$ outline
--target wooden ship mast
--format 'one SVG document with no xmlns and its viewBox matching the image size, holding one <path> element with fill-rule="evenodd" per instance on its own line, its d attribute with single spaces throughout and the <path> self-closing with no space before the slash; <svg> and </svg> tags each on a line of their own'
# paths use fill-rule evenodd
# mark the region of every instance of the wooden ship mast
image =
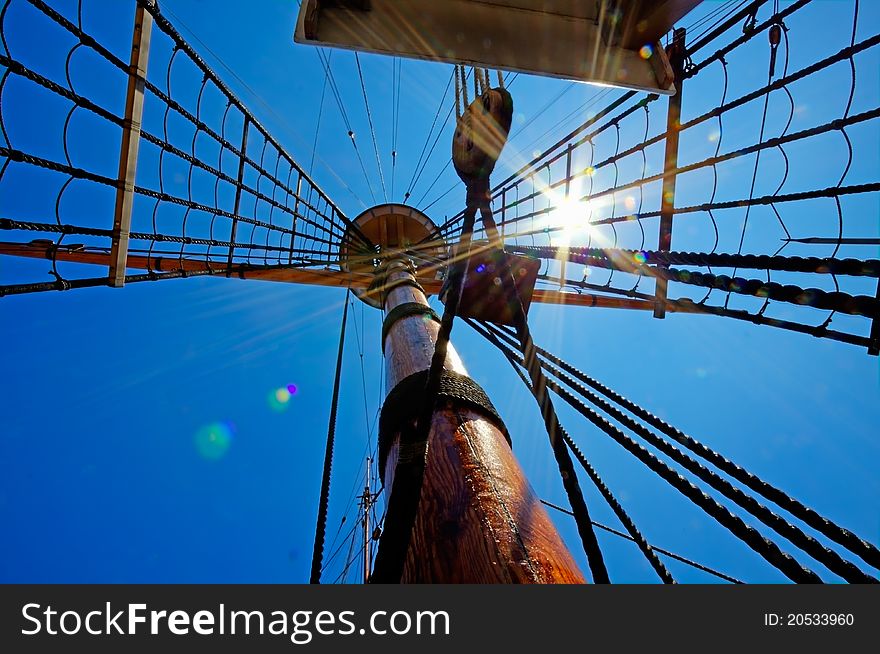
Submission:
<svg viewBox="0 0 880 654">
<path fill-rule="evenodd" d="M 58 234 L 57 239 L 0 242 L 0 255 L 51 260 L 53 281 L 0 286 L 0 296 L 207 275 L 345 288 L 384 316 L 380 343 L 387 377 L 375 461 L 368 461 L 365 488 L 359 497 L 365 580 L 374 583 L 582 583 L 586 580 L 513 454 L 517 428 L 506 425 L 453 346 L 453 325 L 466 321 L 504 353 L 536 400 L 594 583 L 610 581 L 579 483 L 579 474 L 592 482 L 663 582 L 674 583 L 673 576 L 558 421 L 550 390 L 794 582 L 817 582 L 822 578 L 591 408 L 596 407 L 846 581 L 876 583 L 875 577 L 754 499 L 760 494 L 870 566 L 880 569 L 880 550 L 533 343 L 526 316 L 532 303 L 631 309 L 663 317 L 668 313 L 712 314 L 867 347 L 869 354 L 880 352 L 880 285 L 875 297 L 832 291 L 770 282 L 770 272 L 880 277 L 880 261 L 797 257 L 678 252 L 671 248 L 676 178 L 686 170 L 678 164 L 683 83 L 690 76 L 684 29 L 676 29 L 666 49 L 659 41 L 698 1 L 688 0 L 535 3 L 531 0 L 303 0 L 295 32 L 298 43 L 454 63 L 456 126 L 450 149 L 453 165 L 464 187 L 465 209 L 442 225 L 414 206 L 385 201 L 350 220 L 293 160 L 177 32 L 153 0 L 137 0 L 130 60 L 117 60 L 74 23 L 37 0 L 38 10 L 128 74 L 124 116 L 104 112 L 122 129 L 118 177 L 112 179 L 3 145 L 0 181 L 12 165 L 33 166 L 115 189 L 114 217 L 107 229 L 1 218 L 0 226 L 7 231 Z M 496 221 L 492 203 L 505 208 L 504 190 L 516 188 L 541 156 L 493 190 L 489 179 L 508 138 L 515 102 L 505 85 L 502 69 L 634 89 L 599 114 L 606 119 L 638 90 L 651 93 L 632 107 L 643 110 L 660 96 L 669 96 L 662 169 L 652 180 L 662 183 L 658 250 L 522 246 L 506 241 L 504 214 Z M 243 117 L 240 143 L 231 142 L 146 79 L 151 36 L 158 30 L 203 74 L 202 92 L 209 81 Z M 146 141 L 170 153 L 197 167 L 236 188 L 232 208 L 209 207 L 162 190 L 154 190 L 137 185 L 138 146 Z M 800 322 L 753 313 L 666 296 L 669 281 L 870 319 L 869 337 L 842 331 Z M 222 145 L 219 169 L 191 155 L 142 128 L 146 93 L 156 97 Z M 208 237 L 172 233 L 151 233 L 132 229 L 133 202 L 140 195 L 213 215 Z M 710 64 L 763 30 L 769 34 L 771 78 L 785 18 L 807 4 L 799 0 L 756 26 L 757 1 L 735 11 L 703 39 L 707 43 L 745 18 L 745 35 L 709 57 Z M 320 582 L 348 300 L 340 338 L 310 580 Z M 567 281 L 565 266 L 577 264 L 655 279 L 654 294 Z M 5 77 L 17 74 L 106 119 L 100 108 L 4 55 Z M 568 198 L 573 177 L 571 141 L 596 122 L 588 122 L 549 150 L 566 175 L 555 183 Z M 255 133 L 290 168 L 287 184 L 248 148 Z M 776 138 L 772 146 L 880 117 L 876 110 L 850 115 L 807 133 Z M 370 477 L 374 463 L 386 494 L 387 515 L 380 531 L 371 529 L 370 513 L 377 500 Z M 66 262 L 105 267 L 109 275 L 68 280 L 57 271 Z M 560 261 L 559 290 L 535 286 L 542 260 Z M 880 182 L 846 188 L 842 179 L 835 189 L 816 189 L 800 196 L 829 197 L 880 190 Z M 285 191 L 292 208 L 248 184 L 249 169 Z M 880 43 L 878 35 L 857 43 L 854 29 L 851 45 L 824 61 L 839 62 Z M 255 210 L 257 199 L 284 214 L 291 225 L 262 221 Z M 223 149 L 238 157 L 237 178 L 221 170 Z M 72 236 L 109 240 L 109 248 L 61 241 Z M 767 282 L 735 276 L 741 269 L 767 271 Z M 214 219 L 229 220 L 228 240 L 214 236 Z M 160 242 L 180 244 L 180 255 L 153 252 Z M 241 208 L 244 194 L 256 197 L 252 218 Z M 433 294 L 445 305 L 441 316 L 427 301 Z M 710 462 L 741 486 L 705 467 L 697 458 Z M 257 228 L 267 230 L 265 245 L 252 238 Z M 251 264 L 252 251 L 267 253 L 262 264 Z M 150 243 L 148 250 L 130 251 L 132 241 Z M 733 276 L 716 274 L 711 267 L 733 268 Z M 251 228 L 251 243 L 239 240 L 246 226 Z M 421 37 L 428 29 L 438 37 L 429 44 Z M 570 56 L 583 50 L 595 53 L 589 59 Z M 742 206 L 773 202 L 751 197 Z M 729 582 L 738 579 L 701 567 Z M 208 248 L 192 257 L 186 248 Z M 771 146 L 763 139 L 753 151 Z"/>
</svg>

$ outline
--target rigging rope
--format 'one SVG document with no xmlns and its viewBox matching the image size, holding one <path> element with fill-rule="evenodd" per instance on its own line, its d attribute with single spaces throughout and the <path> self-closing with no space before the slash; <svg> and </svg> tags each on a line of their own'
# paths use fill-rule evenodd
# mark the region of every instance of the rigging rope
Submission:
<svg viewBox="0 0 880 654">
<path fill-rule="evenodd" d="M 745 582 L 692 560 L 660 547 L 652 545 L 652 549 L 656 552 L 717 577 L 734 584 L 744 584 Z M 635 539 L 630 535 L 593 520 L 593 525 L 602 530 L 635 543 Z M 548 501 L 541 499 L 541 503 L 548 507 L 566 515 L 573 516 L 571 511 Z"/>
<path fill-rule="evenodd" d="M 755 499 L 687 455 L 596 395 L 548 362 L 542 361 L 541 366 L 551 374 L 592 404 L 599 408 L 689 471 L 702 481 L 720 492 L 756 517 L 762 522 L 846 580 L 852 583 L 877 583 L 875 579 L 780 516 L 774 513 Z M 616 434 L 605 431 L 639 458 L 647 450 L 637 445 L 643 452 L 638 453 L 626 446 L 624 440 L 636 444 L 618 429 Z M 512 345 L 514 341 L 512 335 L 496 328 L 490 328 Z M 551 388 L 571 403 L 570 398 L 555 382 L 549 382 Z M 595 423 L 594 419 L 572 404 L 579 411 Z M 605 420 L 593 414 L 597 419 L 610 426 Z M 575 399 L 580 406 L 590 412 L 582 403 Z"/>
<path fill-rule="evenodd" d="M 711 463 L 730 476 L 781 507 L 806 524 L 849 550 L 874 567 L 880 568 L 880 550 L 851 531 L 840 526 L 725 457 L 633 402 L 548 351 L 536 346 L 539 355 L 548 360 L 663 433 L 670 438 Z"/>
<path fill-rule="evenodd" d="M 400 112 L 400 91 L 402 72 L 402 61 L 396 56 L 392 61 L 392 147 L 391 152 L 392 160 L 391 183 L 391 201 L 394 202 L 394 194 L 397 152 L 398 133 Z"/>
<path fill-rule="evenodd" d="M 442 110 L 454 77 L 456 74 L 456 70 L 454 67 L 453 72 L 448 81 L 433 120 L 421 152 L 419 156 L 411 179 L 404 196 L 404 203 L 408 200 L 410 196 L 417 179 L 417 175 L 423 160 L 424 155 L 434 131 L 438 119 Z"/>
<path fill-rule="evenodd" d="M 353 147 L 365 180 L 367 184 L 371 199 L 375 205 L 375 195 L 367 171 L 357 144 L 354 131 L 350 122 L 338 87 L 332 69 L 330 65 L 329 56 L 324 54 L 322 48 L 316 50 L 325 72 L 325 78 L 329 80 L 331 88 L 350 140 Z"/>
<path fill-rule="evenodd" d="M 676 583 L 675 579 L 645 539 L 623 507 L 604 482 L 595 469 L 588 461 L 583 453 L 572 440 L 566 430 L 560 426 L 560 432 L 564 441 L 575 455 L 581 465 L 610 507 L 629 533 L 628 538 L 635 542 L 657 574 L 664 583 Z M 485 322 L 478 324 L 470 319 L 466 319 L 467 323 L 499 349 L 506 357 L 521 380 L 533 395 L 540 407 L 542 399 L 528 380 L 518 368 L 523 365 L 523 359 L 506 350 L 495 335 L 490 332 Z M 591 521 L 595 527 L 595 521 Z M 542 415 L 544 410 L 542 406 Z"/>
<path fill-rule="evenodd" d="M 566 493 L 575 516 L 578 530 L 592 574 L 594 583 L 611 583 L 603 555 L 597 540 L 588 509 L 570 456 L 564 440 L 563 430 L 547 390 L 548 381 L 535 354 L 535 348 L 528 325 L 521 297 L 507 259 L 504 259 L 501 276 L 502 284 L 512 306 L 516 335 L 533 391 L 538 402 L 552 449 Z M 489 206 L 485 202 L 479 207 L 484 225 L 494 225 Z"/>
<path fill-rule="evenodd" d="M 623 432 L 553 381 L 549 380 L 546 385 L 574 408 L 616 441 L 668 483 L 705 511 L 792 580 L 798 583 L 821 583 L 819 576 L 805 567 L 754 528 L 748 525 L 738 516 L 712 498 L 641 445 L 626 436 Z"/>
<path fill-rule="evenodd" d="M 339 393 L 348 309 L 348 295 L 350 291 L 346 291 L 339 341 L 327 436 L 324 460 L 312 561 L 310 584 L 319 584 L 321 575 L 330 487 Z"/>
<path fill-rule="evenodd" d="M 318 139 L 324 106 L 324 102 L 329 79 L 327 75 L 325 75 L 322 85 L 321 95 L 319 103 L 319 109 L 316 122 L 315 135 L 312 150 L 312 154 L 309 169 L 309 173 L 311 176 L 313 170 L 315 158 L 317 150 Z M 328 65 L 329 63 L 329 56 L 328 58 Z"/>
</svg>

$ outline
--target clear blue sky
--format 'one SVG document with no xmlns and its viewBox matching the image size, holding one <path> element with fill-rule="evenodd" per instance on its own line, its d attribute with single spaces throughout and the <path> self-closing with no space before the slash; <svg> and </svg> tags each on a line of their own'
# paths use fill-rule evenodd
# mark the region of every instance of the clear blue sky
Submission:
<svg viewBox="0 0 880 654">
<path fill-rule="evenodd" d="M 343 292 L 335 289 L 209 278 L 192 279 L 3 298 L 0 302 L 3 378 L 0 402 L 0 522 L 6 526 L 0 549 L 0 582 L 304 582 L 308 576 Z M 531 316 L 536 341 L 874 544 L 880 540 L 878 360 L 856 347 L 712 317 L 672 315 L 663 321 L 624 311 L 534 306 Z M 299 162 L 308 166 L 324 76 L 314 49 L 292 44 L 296 4 L 281 0 L 160 0 L 161 6 L 210 63 Z M 652 542 L 749 581 L 778 582 L 785 578 L 558 401 L 563 422 Z M 340 540 L 353 523 L 351 498 L 376 433 L 369 434 L 381 394 L 380 313 L 356 303 L 349 317 L 327 546 L 347 513 Z M 510 428 L 516 453 L 541 498 L 566 503 L 535 405 L 502 357 L 461 323 L 452 338 L 476 380 L 485 387 Z M 511 87 L 516 109 L 513 139 L 500 165 L 503 172 L 530 151 L 551 144 L 578 120 L 543 134 L 597 91 L 577 84 L 550 108 L 545 104 L 568 83 L 520 75 Z M 451 70 L 446 65 L 403 62 L 403 93 L 394 199 L 401 200 Z M 327 93 L 313 176 L 351 217 L 359 213 L 370 196 L 335 103 Z M 853 3 L 824 0 L 791 19 L 792 71 L 848 45 Z M 59 134 L 67 106 L 40 106 L 22 85 L 2 107 L 15 145 L 44 148 L 61 161 Z M 11 51 L 58 72 L 69 47 L 25 1 L 12 0 L 6 25 Z M 840 116 L 849 90 L 849 67 L 843 64 L 796 89 L 795 131 Z M 835 185 L 846 154 L 839 135 L 829 135 L 794 156 L 789 190 Z M 390 182 L 391 59 L 366 55 L 362 59 L 385 175 Z M 1 215 L 48 221 L 55 191 L 45 194 L 38 175 L 27 179 L 12 170 L 0 184 Z M 334 70 L 375 189 L 379 188 L 353 54 L 333 53 Z M 133 9 L 130 3 L 85 0 L 84 26 L 118 53 L 127 53 Z M 118 152 L 118 132 L 97 130 L 79 113 L 71 133 L 77 165 L 111 165 Z M 634 546 L 600 533 L 613 581 L 654 581 L 655 577 Z M 852 130 L 856 156 L 847 183 L 880 180 L 877 125 Z M 425 193 L 446 162 L 452 126 L 448 125 L 412 197 L 422 207 L 456 182 L 450 169 Z M 734 63 L 728 98 L 738 97 L 766 75 L 766 39 Z M 878 236 L 880 208 L 876 196 L 845 199 L 848 235 Z M 721 74 L 712 68 L 687 86 L 686 118 L 719 103 Z M 877 48 L 856 59 L 860 71 L 854 112 L 878 106 Z M 832 200 L 789 214 L 805 236 L 837 233 Z M 754 142 L 758 107 L 737 115 L 726 127 L 724 151 Z M 89 205 L 73 196 L 64 209 L 71 222 L 111 225 L 110 204 Z M 743 197 L 754 160 L 751 156 L 722 173 L 720 199 Z M 674 238 L 681 249 L 711 247 L 707 221 L 679 221 Z M 46 280 L 46 262 L 0 263 L 0 282 Z M 83 53 L 71 66 L 78 88 L 104 93 L 91 56 Z M 711 126 L 681 142 L 686 162 L 712 154 Z M 464 189 L 457 189 L 429 211 L 437 223 L 460 208 Z M 870 35 L 880 19 L 877 3 L 861 2 L 859 38 Z M 779 181 L 778 160 L 768 157 L 755 194 L 772 192 Z M 771 222 L 758 219 L 752 248 L 778 247 Z M 680 184 L 680 205 L 705 200 L 705 179 Z M 552 515 L 586 571 L 576 533 L 568 516 Z M 616 527 L 614 518 L 584 480 L 594 518 Z M 778 134 L 786 105 L 774 95 L 767 133 Z M 674 574 L 685 583 L 712 579 L 671 561 Z M 339 576 L 348 544 L 326 572 L 328 582 Z M 298 390 L 285 404 L 272 395 L 290 383 Z M 204 447 L 211 427 L 228 448 Z M 840 256 L 877 257 L 877 248 L 860 248 Z M 116 85 L 108 98 L 117 108 L 125 91 Z M 163 82 L 164 65 L 149 71 Z M 57 3 L 69 16 L 74 3 Z"/>
</svg>

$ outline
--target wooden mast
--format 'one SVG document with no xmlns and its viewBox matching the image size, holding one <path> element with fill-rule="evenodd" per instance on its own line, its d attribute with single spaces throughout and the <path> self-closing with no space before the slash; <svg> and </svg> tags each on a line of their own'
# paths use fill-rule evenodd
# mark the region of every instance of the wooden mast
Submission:
<svg viewBox="0 0 880 654">
<path fill-rule="evenodd" d="M 457 400 L 445 398 L 439 402 L 433 416 L 420 500 L 400 581 L 404 583 L 584 583 L 584 579 L 514 457 L 510 445 L 487 411 Z M 408 315 L 391 324 L 384 342 L 388 392 L 408 376 L 429 369 L 439 326 L 424 315 Z M 422 291 L 411 285 L 398 285 L 387 293 L 384 309 L 386 314 L 403 303 L 428 304 Z M 400 452 L 399 433 L 394 435 L 384 466 L 386 492 L 391 490 Z M 388 264 L 387 286 L 404 280 L 415 281 L 411 268 L 400 258 Z M 445 368 L 462 376 L 468 372 L 450 343 Z M 386 502 L 396 501 L 392 494 Z"/>
</svg>

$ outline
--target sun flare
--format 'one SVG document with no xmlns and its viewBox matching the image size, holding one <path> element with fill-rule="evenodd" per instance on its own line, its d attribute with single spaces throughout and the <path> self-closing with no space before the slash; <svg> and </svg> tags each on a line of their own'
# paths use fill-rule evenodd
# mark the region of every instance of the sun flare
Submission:
<svg viewBox="0 0 880 654">
<path fill-rule="evenodd" d="M 561 198 L 552 203 L 553 208 L 548 215 L 547 229 L 552 230 L 552 241 L 557 245 L 565 247 L 566 246 L 585 243 L 588 237 L 594 240 L 598 237 L 597 231 L 590 223 L 591 216 L 595 211 L 594 203 L 573 195 L 567 198 Z"/>
</svg>

